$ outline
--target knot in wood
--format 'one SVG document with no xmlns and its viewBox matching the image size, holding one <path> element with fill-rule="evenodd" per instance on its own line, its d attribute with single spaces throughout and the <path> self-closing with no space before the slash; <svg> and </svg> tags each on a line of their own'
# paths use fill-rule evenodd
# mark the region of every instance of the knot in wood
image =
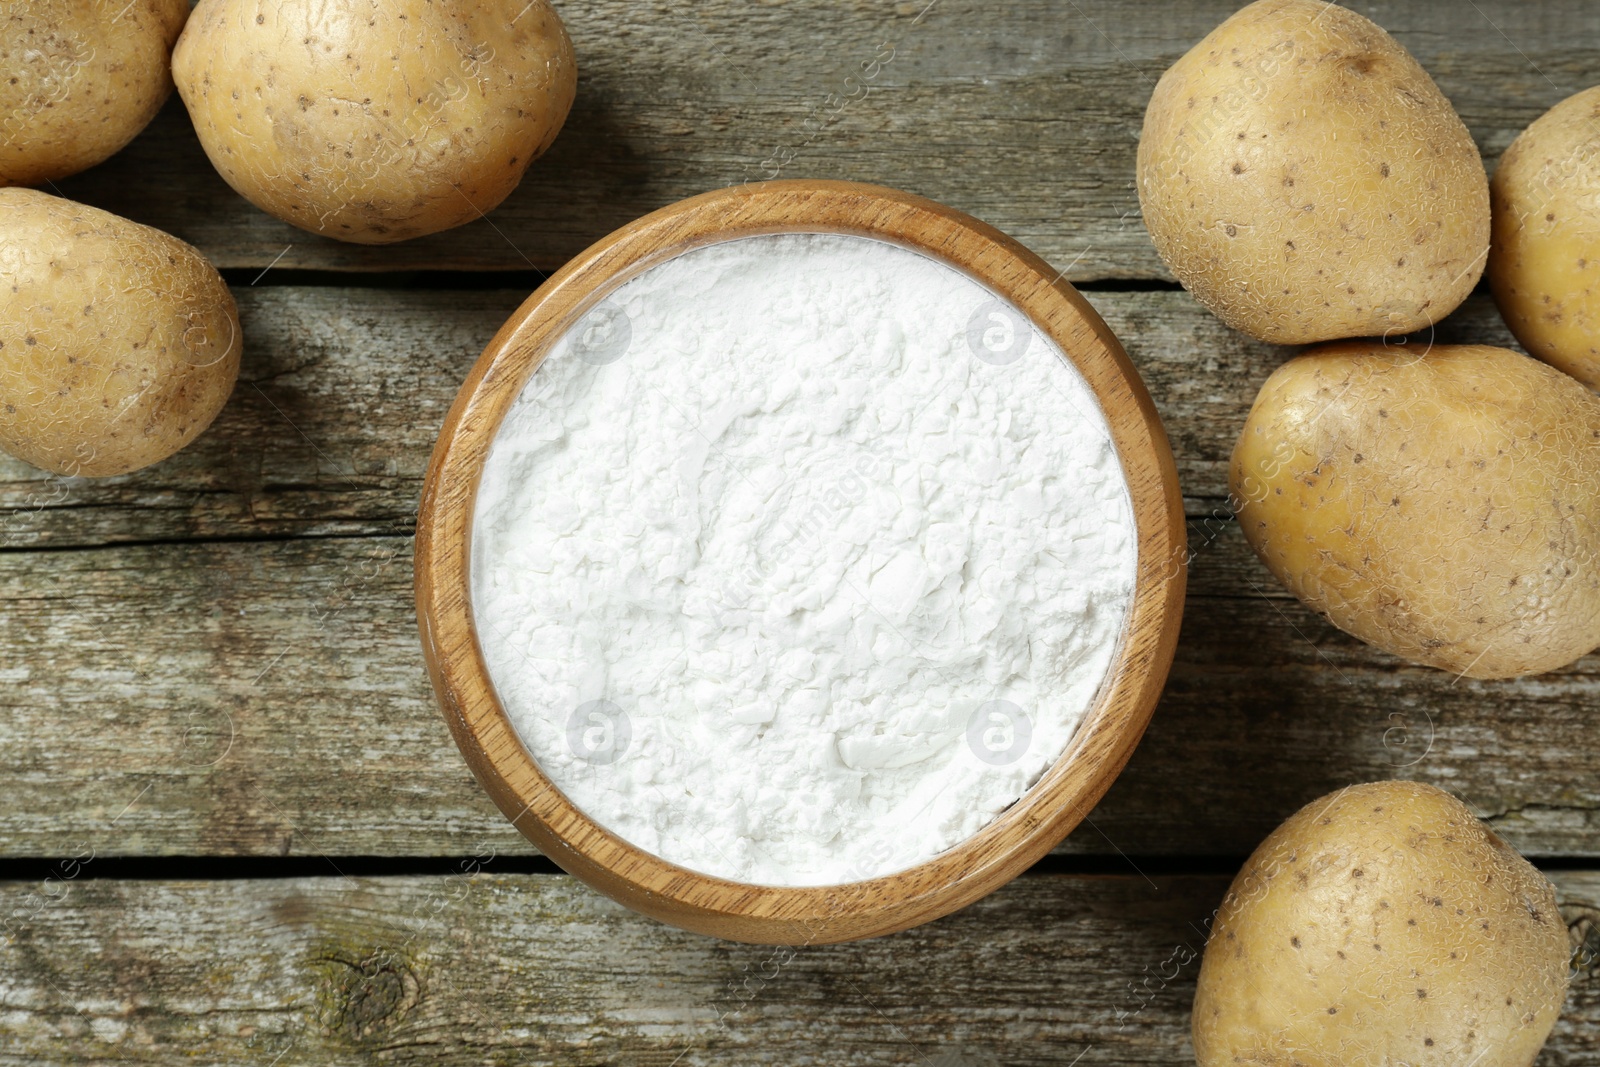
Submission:
<svg viewBox="0 0 1600 1067">
<path fill-rule="evenodd" d="M 331 967 L 329 994 L 326 1004 L 325 1025 L 329 1032 L 359 1043 L 383 1036 L 393 1029 L 421 999 L 421 983 L 415 971 L 396 953 L 381 948 L 354 962 L 339 956 L 326 956 L 323 961 Z"/>
</svg>

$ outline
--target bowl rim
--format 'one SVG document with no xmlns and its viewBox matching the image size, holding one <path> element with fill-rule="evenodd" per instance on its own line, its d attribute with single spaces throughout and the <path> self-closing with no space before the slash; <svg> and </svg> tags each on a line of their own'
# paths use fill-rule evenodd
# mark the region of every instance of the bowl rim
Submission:
<svg viewBox="0 0 1600 1067">
<path fill-rule="evenodd" d="M 514 826 L 564 870 L 631 908 L 676 926 L 730 940 L 793 945 L 832 943 L 895 932 L 945 915 L 982 898 L 1036 862 L 1077 826 L 1110 786 L 1143 735 L 1173 660 L 1185 593 L 1186 531 L 1175 463 L 1161 421 L 1137 371 L 1108 327 L 1061 273 L 1014 240 L 970 216 L 913 194 L 861 183 L 802 179 L 736 185 L 679 201 L 620 228 L 572 259 L 534 292 L 497 332 L 469 373 L 445 419 L 429 467 L 419 509 L 415 561 L 416 611 L 428 670 L 450 731 L 474 775 Z M 955 268 L 1010 302 L 1059 347 L 1093 389 L 1109 427 L 1133 503 L 1138 553 L 1135 585 L 1121 642 L 1100 689 L 1063 752 L 1024 795 L 979 832 L 920 865 L 863 882 L 817 887 L 775 887 L 730 881 L 677 866 L 621 838 L 589 817 L 543 774 L 498 701 L 473 626 L 469 565 L 473 511 L 484 460 L 505 415 L 539 365 L 575 322 L 627 280 L 668 259 L 706 244 L 777 233 L 832 233 L 889 241 Z"/>
</svg>

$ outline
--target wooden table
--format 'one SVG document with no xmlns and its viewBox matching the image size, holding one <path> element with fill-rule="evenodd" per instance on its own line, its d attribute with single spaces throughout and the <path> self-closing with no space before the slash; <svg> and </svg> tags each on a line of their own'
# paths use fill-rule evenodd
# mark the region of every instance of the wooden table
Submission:
<svg viewBox="0 0 1600 1067">
<path fill-rule="evenodd" d="M 191 240 L 227 271 L 249 337 L 241 384 L 214 429 L 184 454 L 137 475 L 94 482 L 52 479 L 16 461 L 0 461 L 0 669 L 4 947 L 0 949 L 0 1064 L 94 1062 L 293 1064 L 424 1063 L 963 1065 L 1181 1063 L 1204 926 L 1237 864 L 1278 821 L 1319 793 L 1353 782 L 1401 775 L 1449 787 L 1551 874 L 1574 932 L 1590 949 L 1542 1064 L 1600 1064 L 1600 656 L 1536 679 L 1483 684 L 1404 664 L 1340 634 L 1286 595 L 1248 552 L 1224 505 L 1224 461 L 1256 387 L 1287 353 L 1231 334 L 1170 281 L 1141 226 L 1131 173 L 1143 106 L 1158 73 L 1234 6 L 1141 0 L 681 3 L 594 0 L 562 6 L 581 61 L 580 97 L 564 134 L 508 203 L 484 222 L 396 247 L 369 248 L 314 239 L 251 209 L 213 174 L 176 102 L 123 154 L 60 190 Z M 793 150 L 785 175 L 873 180 L 941 199 L 1007 230 L 1069 273 L 1123 339 L 1161 408 L 1179 458 L 1196 553 L 1184 637 L 1164 701 L 1133 763 L 1089 821 L 1039 868 L 968 911 L 894 938 L 794 953 L 718 942 L 656 925 L 598 897 L 531 852 L 471 780 L 432 704 L 413 625 L 410 540 L 424 467 L 441 416 L 483 343 L 548 270 L 617 225 L 690 193 L 769 174 L 780 149 Z M 1491 164 L 1521 128 L 1555 101 L 1600 80 L 1600 6 L 1589 0 L 1359 2 L 1420 58 L 1460 110 Z M 1510 343 L 1492 305 L 1479 294 L 1439 329 L 1441 338 Z"/>
</svg>

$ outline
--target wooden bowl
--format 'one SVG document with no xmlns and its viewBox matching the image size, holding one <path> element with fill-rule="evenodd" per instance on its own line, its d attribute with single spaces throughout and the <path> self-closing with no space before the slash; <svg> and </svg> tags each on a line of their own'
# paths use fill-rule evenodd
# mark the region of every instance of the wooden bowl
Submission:
<svg viewBox="0 0 1600 1067">
<path fill-rule="evenodd" d="M 1119 343 L 1092 308 L 1060 274 L 1018 243 L 975 219 L 920 197 L 870 185 L 821 181 L 779 181 L 733 187 L 685 200 L 644 217 L 598 242 L 546 281 L 496 334 L 472 370 L 445 421 L 430 466 L 419 515 L 415 567 L 418 616 L 428 667 L 452 733 L 474 774 L 512 823 L 563 869 L 631 908 L 683 928 L 732 940 L 795 945 L 846 941 L 894 932 L 940 917 L 983 897 L 1034 864 L 1082 820 L 1122 769 L 1146 727 L 1171 663 L 1181 618 L 1186 555 L 1184 522 L 1174 460 L 1153 403 Z M 523 745 L 499 702 L 474 631 L 469 574 L 470 532 L 480 475 L 502 419 L 537 367 L 571 325 L 622 283 L 672 256 L 719 240 L 786 232 L 836 233 L 881 239 L 918 251 L 972 276 L 1015 305 L 1061 348 L 1087 380 L 1102 406 L 1131 491 L 1138 546 L 1137 576 L 1126 632 L 1100 692 L 1062 756 L 1022 798 L 976 835 L 917 867 L 868 881 L 832 887 L 782 888 L 735 883 L 675 866 L 621 839 L 586 816 L 547 778 Z"/>
</svg>

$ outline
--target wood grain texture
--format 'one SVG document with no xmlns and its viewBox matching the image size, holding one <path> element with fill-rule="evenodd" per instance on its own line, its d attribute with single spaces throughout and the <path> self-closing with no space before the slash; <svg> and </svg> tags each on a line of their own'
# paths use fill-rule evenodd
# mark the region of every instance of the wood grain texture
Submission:
<svg viewBox="0 0 1600 1067">
<path fill-rule="evenodd" d="M 486 843 L 508 852 L 526 847 L 472 780 L 432 706 L 411 611 L 410 533 L 429 448 L 459 382 L 489 336 L 526 294 L 240 288 L 248 345 L 243 383 L 214 429 L 178 457 L 127 478 L 61 483 L 4 460 L 5 544 L 0 560 L 1 675 L 0 768 L 12 790 L 0 816 L 0 855 L 68 855 L 83 845 L 118 854 L 460 854 Z M 1145 376 L 1168 428 L 1190 498 L 1191 598 L 1175 668 L 1151 730 L 1107 799 L 1064 848 L 1081 853 L 1245 853 L 1298 805 L 1340 784 L 1402 774 L 1455 789 L 1525 851 L 1594 856 L 1600 833 L 1600 785 L 1591 751 L 1600 656 L 1546 677 L 1485 685 L 1403 665 L 1333 630 L 1292 601 L 1247 550 L 1222 501 L 1226 457 L 1255 389 L 1285 353 L 1229 332 L 1179 291 L 1090 294 Z M 1440 340 L 1509 340 L 1491 305 L 1478 297 L 1439 328 Z M 147 544 L 91 550 L 74 547 L 173 538 L 246 543 Z"/>
<path fill-rule="evenodd" d="M 17 919 L 0 959 L 7 986 L 0 1021 L 0 1065 L 197 1062 L 254 1065 L 439 1064 L 679 1065 L 724 1064 L 1014 1067 L 1189 1063 L 1188 1014 L 1208 922 L 1227 884 L 1226 878 L 1093 878 L 1029 875 L 954 916 L 906 933 L 863 943 L 791 950 L 735 945 L 677 931 L 627 911 L 562 875 L 195 882 L 64 881 L 0 886 L 0 908 Z M 1600 1065 L 1599 872 L 1555 872 L 1564 917 L 1590 946 L 1539 1067 Z"/>
<path fill-rule="evenodd" d="M 506 316 L 528 295 L 524 292 L 460 292 L 240 287 L 236 289 L 246 341 L 243 369 L 233 396 L 214 424 L 192 447 L 155 466 L 128 476 L 100 480 L 55 478 L 10 457 L 0 456 L 0 545 L 9 548 L 91 545 L 105 542 L 410 533 L 427 460 L 443 416 L 473 361 Z"/>
<path fill-rule="evenodd" d="M 151 469 L 103 481 L 53 478 L 0 454 L 0 548 L 64 547 L 139 541 L 410 533 L 428 457 L 443 417 L 478 353 L 529 293 L 244 286 L 235 289 L 247 342 L 240 384 L 215 425 L 191 447 Z M 1149 387 L 1171 440 L 1190 517 L 1203 522 L 1223 505 L 1230 451 L 1258 387 L 1292 350 L 1253 341 L 1226 328 L 1183 292 L 1088 292 L 1087 298 L 1118 336 Z M 1436 340 L 1515 345 L 1491 301 L 1478 295 L 1437 327 Z"/>
<path fill-rule="evenodd" d="M 580 76 L 577 102 L 562 134 L 508 201 L 488 218 L 457 230 L 388 248 L 364 248 L 308 235 L 257 211 L 223 184 L 206 159 L 177 100 L 114 161 L 59 184 L 63 193 L 189 239 L 223 267 L 312 267 L 357 270 L 428 268 L 555 268 L 602 235 L 658 206 L 727 184 L 775 176 L 778 161 L 793 153 L 780 175 L 872 181 L 920 193 L 980 217 L 1016 237 L 1075 278 L 1167 278 L 1144 231 L 1132 182 L 1134 151 L 1147 99 L 1161 71 L 1240 5 L 1234 0 L 1171 4 L 1161 0 L 1021 0 L 1001 6 L 946 0 L 762 3 L 710 0 L 690 6 L 656 0 L 598 0 L 558 6 L 576 47 Z M 1600 81 L 1600 8 L 1585 0 L 1380 3 L 1358 0 L 1349 5 L 1377 19 L 1414 53 L 1454 103 L 1491 164 L 1526 124 L 1560 99 Z"/>
<path fill-rule="evenodd" d="M 462 855 L 484 844 L 508 853 L 528 848 L 471 778 L 434 705 L 414 627 L 409 538 L 304 539 L 0 554 L 0 679 L 0 770 L 9 791 L 0 815 L 0 854 L 60 856 L 90 846 L 106 854 Z M 1171 679 L 1143 742 L 1105 800 L 1062 847 L 1081 854 L 1245 854 L 1303 802 L 1350 782 L 1397 776 L 1426 780 L 1458 792 L 1525 853 L 1592 856 L 1600 836 L 1600 786 L 1593 755 L 1594 710 L 1600 690 L 1600 655 L 1549 675 L 1503 683 L 1477 682 L 1399 663 L 1339 633 L 1282 593 L 1231 528 L 1208 544 L 1197 538 L 1193 586 Z"/>
<path fill-rule="evenodd" d="M 1045 262 L 996 230 L 933 201 L 861 182 L 777 181 L 703 194 L 646 216 L 608 237 L 554 274 L 502 327 L 474 368 L 447 416 L 431 461 L 415 538 L 416 601 L 425 659 L 446 720 L 465 759 L 498 807 L 561 868 L 632 908 L 687 929 L 743 941 L 791 945 L 828 943 L 887 934 L 929 921 L 965 906 L 1031 867 L 1082 821 L 1121 771 L 1145 730 L 1172 662 L 1184 597 L 1185 524 L 1174 461 L 1153 403 L 1124 351 L 1091 306 Z M 523 747 L 496 691 L 474 630 L 469 560 L 476 494 L 492 446 L 510 410 L 549 352 L 580 327 L 580 317 L 652 266 L 706 244 L 768 234 L 819 232 L 894 242 L 963 272 L 1033 321 L 1078 371 L 1102 412 L 1130 495 L 1138 563 L 1123 634 L 1101 690 L 1066 747 L 1022 798 L 972 836 L 914 867 L 848 887 L 750 887 L 677 867 L 609 831 L 567 798 Z"/>
</svg>

